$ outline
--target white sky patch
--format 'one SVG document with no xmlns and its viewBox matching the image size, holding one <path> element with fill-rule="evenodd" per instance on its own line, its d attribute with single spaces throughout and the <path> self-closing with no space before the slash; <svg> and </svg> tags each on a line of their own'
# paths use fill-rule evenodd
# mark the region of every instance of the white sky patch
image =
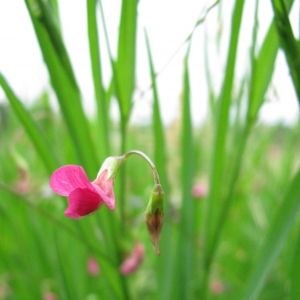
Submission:
<svg viewBox="0 0 300 300">
<path fill-rule="evenodd" d="M 164 68 L 166 64 L 192 30 L 203 9 L 203 3 L 196 0 L 175 1 L 171 0 L 142 0 L 138 8 L 138 19 L 136 77 L 136 91 L 134 95 L 134 106 L 131 116 L 131 123 L 151 123 L 152 105 L 152 91 L 148 89 L 151 82 L 144 33 L 146 27 L 149 37 L 155 69 L 159 73 L 157 83 L 163 120 L 166 125 L 170 124 L 179 116 L 181 107 L 180 103 L 183 81 L 183 62 L 187 46 L 182 47 L 169 64 Z M 27 10 L 22 0 L 0 1 L 0 71 L 7 79 L 18 96 L 26 103 L 31 103 L 45 88 L 49 89 L 48 75 L 36 39 Z M 209 63 L 215 90 L 219 92 L 224 74 L 228 47 L 233 0 L 222 3 L 222 24 L 218 23 L 218 7 L 214 8 L 209 14 L 205 23 L 196 30 L 193 39 L 189 62 L 191 94 L 191 108 L 193 123 L 198 126 L 205 120 L 208 110 L 208 94 L 204 68 L 204 35 L 206 31 L 209 53 Z M 63 36 L 83 96 L 85 109 L 91 114 L 94 110 L 95 104 L 88 44 L 86 16 L 86 1 L 62 0 L 59 4 Z M 299 112 L 296 97 L 282 50 L 280 49 L 270 90 L 266 93 L 268 101 L 264 104 L 260 112 L 260 119 L 267 123 L 282 122 L 289 124 L 296 122 L 299 117 Z M 254 1 L 246 1 L 244 11 L 236 69 L 236 85 L 249 69 L 248 53 L 251 41 L 254 12 Z M 104 0 L 103 4 L 112 52 L 116 55 L 121 0 Z M 260 46 L 272 18 L 273 13 L 269 1 L 262 1 L 259 8 L 259 23 L 258 46 Z M 107 87 L 110 80 L 111 70 L 101 22 L 98 18 L 104 81 Z M 299 4 L 296 0 L 290 17 L 294 28 L 294 33 L 298 37 L 298 18 Z M 216 35 L 221 28 L 223 33 L 219 49 L 216 48 Z M 112 108 L 112 116 L 117 119 L 118 109 Z M 0 88 L 0 101 L 6 98 Z M 214 2 L 208 1 L 206 7 Z"/>
</svg>

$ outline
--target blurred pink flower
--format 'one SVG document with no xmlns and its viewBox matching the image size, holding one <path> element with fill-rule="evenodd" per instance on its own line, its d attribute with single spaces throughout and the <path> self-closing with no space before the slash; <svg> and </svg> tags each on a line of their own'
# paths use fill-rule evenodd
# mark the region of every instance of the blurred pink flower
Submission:
<svg viewBox="0 0 300 300">
<path fill-rule="evenodd" d="M 88 260 L 87 269 L 88 267 L 88 273 L 93 276 L 95 276 L 99 275 L 100 271 L 100 269 L 99 265 L 97 261 L 94 257 L 89 257 Z"/>
<path fill-rule="evenodd" d="M 57 297 L 54 293 L 50 292 L 45 292 L 43 296 L 43 300 L 57 300 Z"/>
<path fill-rule="evenodd" d="M 1 300 L 3 299 L 7 299 L 7 295 L 8 297 L 11 293 L 11 289 L 9 285 L 5 282 L 1 283 L 0 284 L 0 298 Z"/>
<path fill-rule="evenodd" d="M 4 297 L 4 289 L 0 284 L 0 298 Z"/>
<path fill-rule="evenodd" d="M 144 257 L 144 248 L 143 244 L 139 243 L 137 243 L 134 248 L 132 254 L 131 252 L 130 256 L 125 259 L 120 268 L 121 273 L 125 275 L 130 274 L 137 270 L 142 262 Z"/>
<path fill-rule="evenodd" d="M 212 292 L 213 293 L 217 295 L 219 295 L 223 293 L 224 289 L 223 283 L 219 280 L 213 280 L 211 283 L 210 287 Z"/>
<path fill-rule="evenodd" d="M 202 198 L 206 196 L 208 192 L 208 186 L 206 182 L 199 182 L 195 184 L 194 185 L 192 188 L 192 196 L 195 198 Z"/>
<path fill-rule="evenodd" d="M 55 170 L 50 179 L 50 186 L 55 193 L 64 196 L 68 196 L 68 201 L 69 205 L 64 214 L 69 218 L 78 219 L 84 216 L 92 213 L 99 209 L 104 202 L 112 211 L 115 207 L 115 197 L 113 189 L 114 182 L 114 178 L 107 179 L 108 175 L 108 169 L 103 169 L 94 182 L 90 182 L 85 172 L 81 166 L 72 165 L 68 165 Z"/>
</svg>

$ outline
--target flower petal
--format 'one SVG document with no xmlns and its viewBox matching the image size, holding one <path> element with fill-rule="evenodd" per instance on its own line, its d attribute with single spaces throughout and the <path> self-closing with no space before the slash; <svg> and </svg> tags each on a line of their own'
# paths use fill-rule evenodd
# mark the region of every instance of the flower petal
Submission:
<svg viewBox="0 0 300 300">
<path fill-rule="evenodd" d="M 89 189 L 93 191 L 95 190 L 93 186 L 90 182 L 85 172 L 81 166 L 71 165 L 67 165 L 55 170 L 50 179 L 50 186 L 53 190 L 56 193 L 63 196 L 68 196 L 74 190 L 78 188 L 85 189 L 85 188 Z"/>
<path fill-rule="evenodd" d="M 142 262 L 144 257 L 144 247 L 141 243 L 137 243 L 139 244 L 136 244 L 133 251 L 130 256 L 126 258 L 120 267 L 120 270 L 122 274 L 126 275 L 132 273 L 138 269 Z"/>
<path fill-rule="evenodd" d="M 108 174 L 108 170 L 106 169 L 101 173 L 97 179 L 93 182 L 92 183 L 97 190 L 100 194 L 102 196 L 101 190 L 102 191 L 103 191 L 106 196 L 107 197 L 102 197 L 102 199 L 106 204 L 109 208 L 109 209 L 114 210 L 115 208 L 115 196 L 113 188 L 114 186 L 114 178 L 112 178 L 108 180 L 106 179 Z"/>
<path fill-rule="evenodd" d="M 126 275 L 134 272 L 139 266 L 140 262 L 134 257 L 130 256 L 124 261 L 120 267 L 120 270 L 122 274 Z"/>
<path fill-rule="evenodd" d="M 81 217 L 92 213 L 99 209 L 103 202 L 100 196 L 97 192 L 94 192 L 89 189 L 82 189 L 78 188 L 76 189 L 70 193 L 69 198 L 68 197 L 69 206 L 65 212 L 64 215 L 70 218 L 77 219 L 81 218 Z"/>
</svg>

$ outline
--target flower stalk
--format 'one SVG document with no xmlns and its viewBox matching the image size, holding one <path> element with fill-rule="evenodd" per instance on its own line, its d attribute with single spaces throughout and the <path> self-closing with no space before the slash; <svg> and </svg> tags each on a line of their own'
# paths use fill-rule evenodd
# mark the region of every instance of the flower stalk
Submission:
<svg viewBox="0 0 300 300">
<path fill-rule="evenodd" d="M 148 156 L 142 152 L 138 150 L 131 150 L 126 153 L 119 158 L 123 161 L 129 157 L 129 156 L 134 154 L 138 155 L 142 157 L 147 161 L 151 168 L 153 173 L 154 179 L 155 184 L 145 213 L 146 215 L 146 223 L 149 235 L 152 242 L 154 246 L 155 251 L 157 255 L 160 255 L 159 247 L 158 246 L 160 238 L 163 223 L 164 213 L 164 201 L 165 195 L 161 186 L 158 173 L 156 168 L 154 164 Z"/>
<path fill-rule="evenodd" d="M 151 168 L 152 169 L 154 178 L 155 184 L 160 184 L 158 173 L 154 164 L 148 156 L 142 152 L 138 150 L 133 150 L 129 151 L 119 158 L 121 158 L 123 160 L 127 159 L 130 155 L 136 154 L 142 157 L 147 161 Z"/>
</svg>

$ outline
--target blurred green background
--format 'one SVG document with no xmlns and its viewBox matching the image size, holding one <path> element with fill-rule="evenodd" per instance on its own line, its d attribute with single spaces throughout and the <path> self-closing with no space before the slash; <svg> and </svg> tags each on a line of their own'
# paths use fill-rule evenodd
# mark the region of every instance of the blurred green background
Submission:
<svg viewBox="0 0 300 300">
<path fill-rule="evenodd" d="M 202 98 L 192 97 L 196 76 L 191 67 L 191 58 L 201 27 L 205 36 L 210 30 L 205 21 L 211 13 L 218 12 L 216 21 L 221 29 L 212 44 L 215 50 L 221 46 L 224 1 L 212 2 L 202 6 L 200 17 L 194 20 L 194 26 L 177 50 L 184 51 L 183 68 L 179 70 L 181 79 L 178 114 L 170 123 L 165 124 L 161 108 L 166 99 L 159 94 L 159 77 L 164 71 L 157 72 L 155 65 L 156 58 L 151 52 L 151 40 L 145 27 L 142 36 L 150 80 L 146 92 L 151 93 L 148 122 L 132 122 L 131 117 L 136 104 L 133 94 L 137 92 L 136 71 L 139 67 L 137 40 L 137 31 L 141 30 L 138 10 L 141 0 L 123 0 L 121 4 L 117 44 L 113 48 L 106 25 L 106 14 L 100 1 L 86 0 L 86 22 L 95 110 L 89 114 L 84 108 L 82 92 L 61 31 L 60 4 L 57 0 L 24 0 L 52 86 L 26 104 L 0 69 L 0 86 L 5 95 L 0 107 L 0 299 L 279 299 L 300 299 L 300 244 L 299 219 L 300 189 L 299 122 L 266 124 L 258 117 L 267 99 L 278 52 L 285 57 L 291 80 L 289 94 L 300 96 L 299 40 L 294 35 L 289 16 L 293 1 L 271 0 L 270 13 L 274 18 L 260 42 L 259 10 L 261 2 L 255 1 L 246 68 L 238 59 L 243 39 L 240 35 L 241 25 L 247 13 L 244 0 L 236 0 L 225 20 L 229 26 L 224 63 L 217 76 L 211 69 L 209 63 L 218 59 L 218 51 L 211 51 L 204 37 L 198 65 L 205 73 L 207 116 L 195 122 L 193 102 L 204 103 Z M 145 209 L 154 184 L 149 166 L 140 157 L 129 157 L 115 181 L 116 210 L 112 212 L 104 206 L 93 215 L 77 220 L 68 219 L 62 214 L 67 206 L 67 199 L 54 194 L 49 187 L 49 179 L 53 171 L 62 165 L 75 164 L 83 166 L 92 182 L 104 160 L 108 156 L 123 154 L 130 149 L 142 150 L 151 158 L 157 167 L 166 196 L 165 217 L 160 246 L 161 256 L 155 254 L 145 226 Z M 133 274 L 121 274 L 120 267 L 137 243 L 143 243 L 145 251 L 143 260 Z M 119 113 L 116 119 L 110 111 L 115 100 Z M 104 74 L 107 66 L 111 71 L 107 84 Z M 221 77 L 220 89 L 215 85 L 214 76 Z M 244 74 L 237 76 L 236 70 L 244 68 Z M 99 39 L 99 29 L 103 32 L 104 39 Z"/>
</svg>

